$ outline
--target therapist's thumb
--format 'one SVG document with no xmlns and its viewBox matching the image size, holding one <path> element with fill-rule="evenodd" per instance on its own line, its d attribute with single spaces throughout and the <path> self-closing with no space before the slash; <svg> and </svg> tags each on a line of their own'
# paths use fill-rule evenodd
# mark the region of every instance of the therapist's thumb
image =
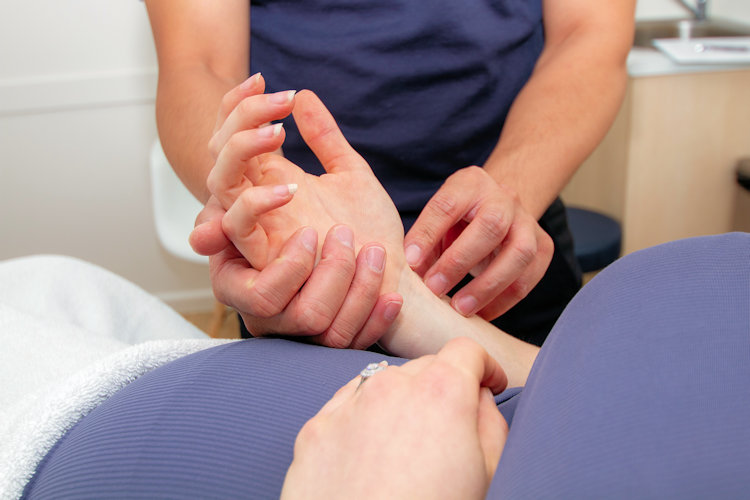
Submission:
<svg viewBox="0 0 750 500">
<path fill-rule="evenodd" d="M 197 254 L 208 256 L 214 255 L 224 250 L 231 244 L 222 229 L 222 221 L 225 211 L 214 197 L 211 197 L 204 208 L 201 211 L 196 218 L 195 226 L 188 239 L 192 248 Z"/>
</svg>

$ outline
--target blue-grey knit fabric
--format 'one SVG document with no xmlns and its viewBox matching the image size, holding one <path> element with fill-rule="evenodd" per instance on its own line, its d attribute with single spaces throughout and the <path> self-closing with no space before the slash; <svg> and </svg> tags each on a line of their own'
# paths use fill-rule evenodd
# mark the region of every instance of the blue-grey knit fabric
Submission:
<svg viewBox="0 0 750 500">
<path fill-rule="evenodd" d="M 576 297 L 564 314 L 540 354 L 524 391 L 502 404 L 510 408 L 518 402 L 508 440 L 489 495 L 496 498 L 745 498 L 750 488 L 750 328 L 750 234 L 733 234 L 676 242 L 628 256 L 603 272 Z M 334 350 L 280 340 L 256 339 L 202 351 L 155 370 L 126 387 L 78 423 L 47 456 L 26 491 L 28 498 L 275 498 L 279 494 L 297 431 L 343 383 L 355 376 L 368 363 L 384 357 L 370 352 Z"/>
<path fill-rule="evenodd" d="M 750 234 L 731 234 L 680 241 L 641 251 L 615 263 L 582 290 L 566 310 L 540 352 L 514 416 L 514 422 L 490 493 L 501 498 L 747 498 L 750 494 L 750 272 Z"/>
</svg>

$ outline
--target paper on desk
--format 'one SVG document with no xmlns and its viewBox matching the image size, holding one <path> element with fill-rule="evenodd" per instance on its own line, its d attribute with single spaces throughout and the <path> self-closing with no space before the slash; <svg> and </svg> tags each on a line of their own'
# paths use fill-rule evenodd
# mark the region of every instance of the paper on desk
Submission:
<svg viewBox="0 0 750 500">
<path fill-rule="evenodd" d="M 750 37 L 713 37 L 709 38 L 671 39 L 657 39 L 653 41 L 654 46 L 663 52 L 671 59 L 680 64 L 740 64 L 745 63 L 750 64 Z"/>
</svg>

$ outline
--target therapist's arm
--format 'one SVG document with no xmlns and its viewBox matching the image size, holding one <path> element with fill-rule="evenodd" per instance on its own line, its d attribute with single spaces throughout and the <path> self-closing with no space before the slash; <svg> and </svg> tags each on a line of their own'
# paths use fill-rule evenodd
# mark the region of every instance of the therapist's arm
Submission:
<svg viewBox="0 0 750 500">
<path fill-rule="evenodd" d="M 430 201 L 406 237 L 405 243 L 410 263 L 435 293 L 442 296 L 471 271 L 476 278 L 453 296 L 452 305 L 466 316 L 477 313 L 488 319 L 502 314 L 525 296 L 540 280 L 551 260 L 552 242 L 537 222 L 579 166 L 601 140 L 612 123 L 623 98 L 626 85 L 626 58 L 632 43 L 634 10 L 634 0 L 544 0 L 545 47 L 529 80 L 512 105 L 498 143 L 482 168 L 468 167 L 451 176 Z"/>
<path fill-rule="evenodd" d="M 158 129 L 163 148 L 170 163 L 184 184 L 204 204 L 209 198 L 205 180 L 214 162 L 207 146 L 213 134 L 222 97 L 230 90 L 248 77 L 249 67 L 249 0 L 223 0 L 219 2 L 208 2 L 201 0 L 145 0 L 158 55 L 159 75 L 156 108 Z"/>
<path fill-rule="evenodd" d="M 627 76 L 626 63 L 634 32 L 634 0 L 615 0 L 604 2 L 596 0 L 543 0 L 545 46 L 531 77 L 511 107 L 499 142 L 484 166 L 493 179 L 517 191 L 523 206 L 538 219 L 562 189 L 579 166 L 601 141 L 614 119 L 624 96 Z"/>
</svg>

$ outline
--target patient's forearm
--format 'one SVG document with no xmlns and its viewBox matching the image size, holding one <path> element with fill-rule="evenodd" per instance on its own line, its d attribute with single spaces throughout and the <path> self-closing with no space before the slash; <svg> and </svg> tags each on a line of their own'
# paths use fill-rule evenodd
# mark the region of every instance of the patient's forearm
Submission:
<svg viewBox="0 0 750 500">
<path fill-rule="evenodd" d="M 436 353 L 450 339 L 458 337 L 468 337 L 478 342 L 499 362 L 507 374 L 510 387 L 524 385 L 539 348 L 524 342 L 498 329 L 488 322 L 477 316 L 465 317 L 453 310 L 448 302 L 434 295 L 414 272 L 407 268 L 402 273 L 398 291 L 404 297 L 404 304 L 398 318 L 391 329 L 379 342 L 383 347 L 397 355 L 410 358 Z"/>
</svg>

